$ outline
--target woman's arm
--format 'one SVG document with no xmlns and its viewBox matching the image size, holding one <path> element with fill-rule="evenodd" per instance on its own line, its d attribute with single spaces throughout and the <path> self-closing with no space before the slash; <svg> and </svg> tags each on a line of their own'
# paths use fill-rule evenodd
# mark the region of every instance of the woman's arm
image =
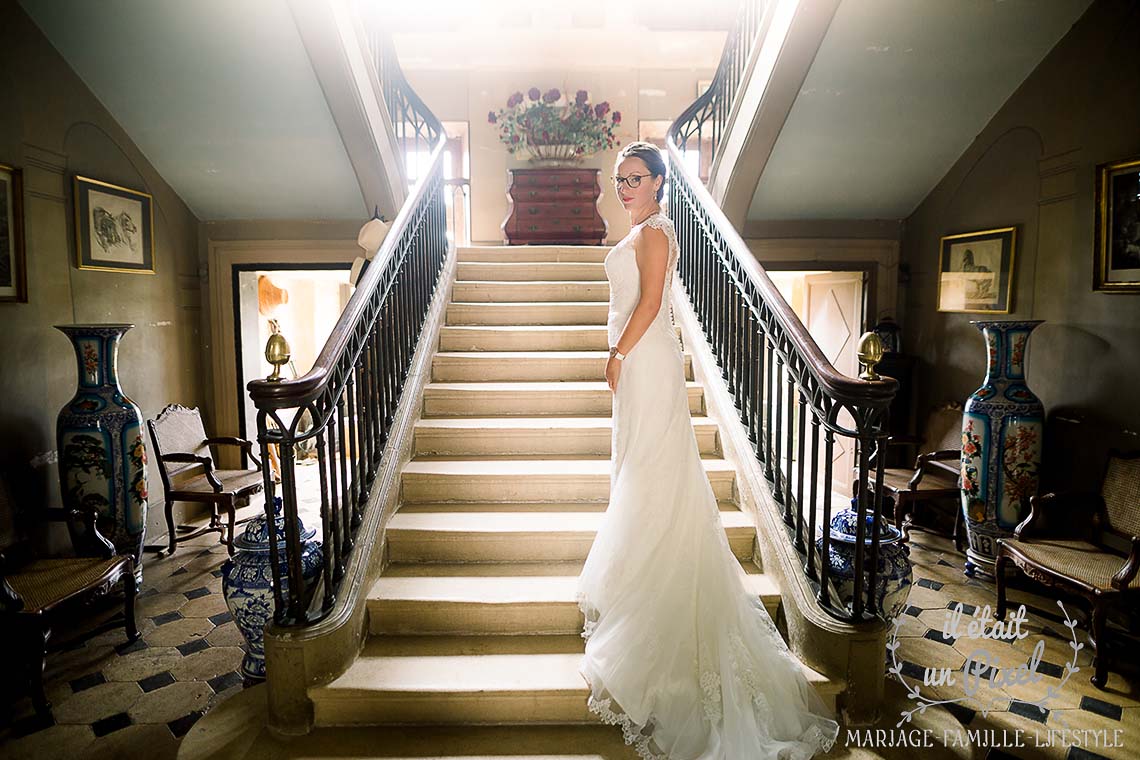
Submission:
<svg viewBox="0 0 1140 760">
<path fill-rule="evenodd" d="M 619 352 L 626 355 L 630 352 L 652 323 L 659 311 L 662 302 L 669 248 L 668 239 L 664 231 L 650 227 L 644 227 L 634 241 L 635 255 L 639 271 L 640 294 L 638 304 L 632 312 L 616 345 Z"/>
<path fill-rule="evenodd" d="M 632 312 L 616 344 L 617 350 L 625 356 L 631 351 L 652 323 L 660 309 L 662 301 L 669 253 L 669 241 L 664 231 L 645 226 L 633 241 L 639 273 L 640 294 L 638 303 Z M 620 368 L 620 360 L 611 356 L 606 367 L 606 377 L 611 390 L 615 390 Z"/>
</svg>

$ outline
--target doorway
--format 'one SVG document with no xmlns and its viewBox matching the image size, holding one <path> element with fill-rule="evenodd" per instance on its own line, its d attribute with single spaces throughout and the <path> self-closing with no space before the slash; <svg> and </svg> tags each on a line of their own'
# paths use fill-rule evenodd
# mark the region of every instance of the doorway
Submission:
<svg viewBox="0 0 1140 760">
<path fill-rule="evenodd" d="M 342 263 L 320 264 L 262 264 L 233 266 L 234 341 L 240 436 L 252 440 L 257 438 L 257 411 L 245 387 L 251 379 L 267 377 L 274 369 L 263 356 L 266 343 L 275 328 L 287 339 L 291 350 L 291 361 L 280 369 L 286 380 L 302 376 L 311 369 L 343 311 L 353 290 L 349 282 L 350 266 Z"/>
<path fill-rule="evenodd" d="M 871 296 L 870 278 L 864 267 L 857 266 L 842 270 L 768 270 L 769 276 L 807 329 L 824 355 L 838 372 L 855 378 L 859 375 L 858 342 L 866 327 L 866 314 L 873 312 L 868 302 Z M 833 494 L 833 508 L 851 497 L 852 474 L 856 464 L 855 440 L 836 434 L 832 454 L 832 483 L 819 485 L 829 487 Z M 783 423 L 798 433 L 798 408 L 785 411 L 787 415 Z M 855 423 L 848 411 L 842 410 L 838 417 L 839 424 L 850 429 Z M 824 449 L 821 435 L 819 461 L 823 463 Z M 797 442 L 792 451 L 799 451 Z"/>
</svg>

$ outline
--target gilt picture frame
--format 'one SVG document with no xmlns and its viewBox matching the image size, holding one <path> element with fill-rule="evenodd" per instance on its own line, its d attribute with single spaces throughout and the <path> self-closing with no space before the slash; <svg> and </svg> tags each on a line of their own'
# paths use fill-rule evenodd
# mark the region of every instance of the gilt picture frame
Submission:
<svg viewBox="0 0 1140 760">
<path fill-rule="evenodd" d="M 1110 293 L 1140 293 L 1140 156 L 1129 159 L 1101 164 L 1096 167 L 1095 210 L 1094 291 Z"/>
<path fill-rule="evenodd" d="M 155 274 L 153 206 L 152 196 L 146 193 L 90 178 L 76 175 L 74 179 L 74 200 L 76 259 L 78 268 L 120 272 Z"/>
<path fill-rule="evenodd" d="M 26 251 L 25 243 L 22 170 L 0 163 L 0 302 L 27 303 Z"/>
<path fill-rule="evenodd" d="M 1012 289 L 1016 243 L 1016 227 L 1011 226 L 945 236 L 940 239 L 940 259 L 938 289 L 938 312 L 1007 314 L 1012 311 Z"/>
</svg>

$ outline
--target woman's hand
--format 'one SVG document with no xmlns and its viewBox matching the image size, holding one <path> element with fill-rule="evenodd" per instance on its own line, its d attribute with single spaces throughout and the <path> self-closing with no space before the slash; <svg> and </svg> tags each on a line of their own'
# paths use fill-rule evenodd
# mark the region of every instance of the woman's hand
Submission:
<svg viewBox="0 0 1140 760">
<path fill-rule="evenodd" d="M 611 392 L 616 392 L 616 388 L 621 370 L 622 361 L 614 357 L 610 357 L 607 362 L 605 370 L 605 377 L 608 385 Z"/>
</svg>

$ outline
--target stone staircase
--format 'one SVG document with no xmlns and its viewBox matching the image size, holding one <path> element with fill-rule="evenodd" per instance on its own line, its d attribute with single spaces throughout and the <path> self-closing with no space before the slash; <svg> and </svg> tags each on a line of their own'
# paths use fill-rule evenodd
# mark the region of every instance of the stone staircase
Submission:
<svg viewBox="0 0 1140 760">
<path fill-rule="evenodd" d="M 367 597 L 370 636 L 360 657 L 341 677 L 311 691 L 317 727 L 401 724 L 591 724 L 620 737 L 617 728 L 600 726 L 586 707 L 587 689 L 576 668 L 583 651 L 582 618 L 574 599 L 575 583 L 607 504 L 611 431 L 611 395 L 602 378 L 607 346 L 605 323 L 608 289 L 602 264 L 606 246 L 461 247 L 452 295 L 415 434 L 413 458 L 403 470 L 401 507 L 388 524 L 390 563 Z M 775 616 L 780 592 L 752 559 L 756 533 L 750 519 L 734 502 L 734 468 L 720 454 L 717 424 L 706 416 L 702 387 L 692 380 L 691 357 L 686 356 L 690 409 L 707 472 L 720 503 L 723 525 L 749 585 Z M 832 705 L 839 686 L 805 667 L 812 682 Z"/>
</svg>

